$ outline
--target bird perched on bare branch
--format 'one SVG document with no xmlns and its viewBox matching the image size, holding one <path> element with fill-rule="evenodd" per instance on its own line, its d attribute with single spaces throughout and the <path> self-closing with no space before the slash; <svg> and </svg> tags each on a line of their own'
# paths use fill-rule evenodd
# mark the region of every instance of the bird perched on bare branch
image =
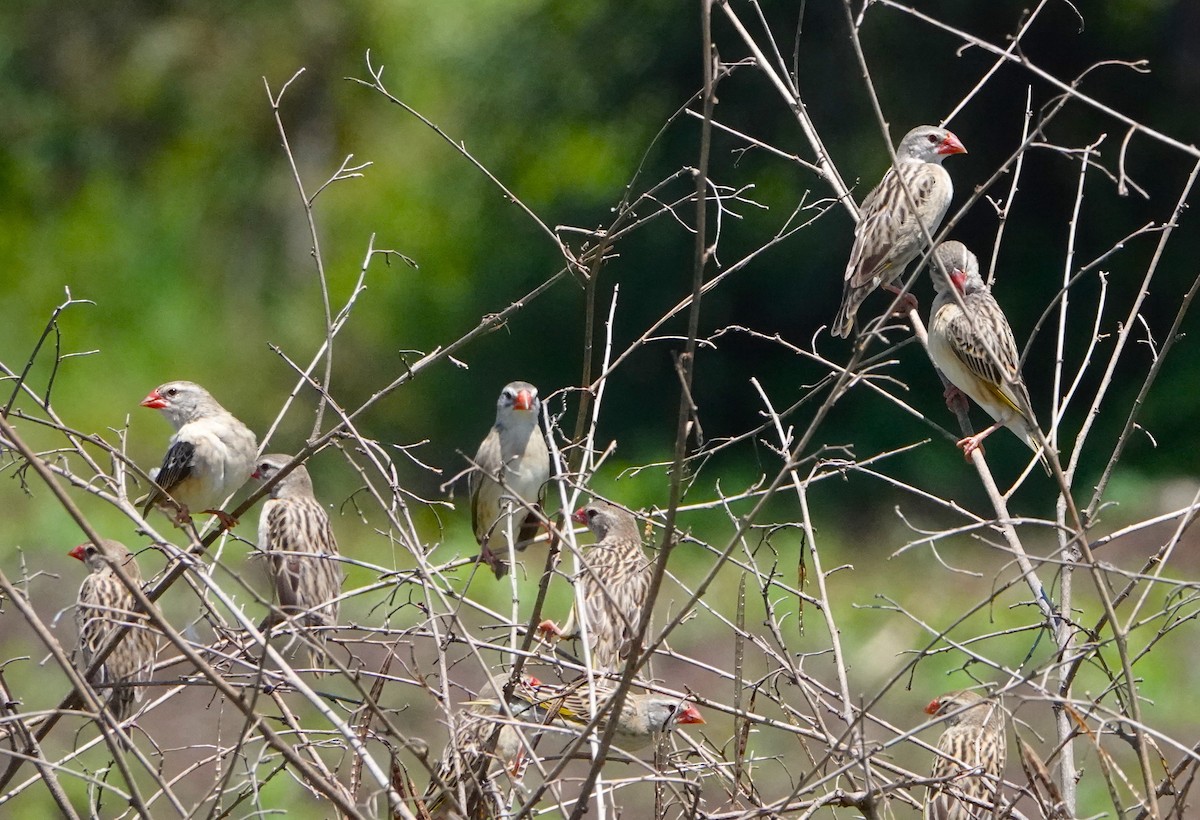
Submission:
<svg viewBox="0 0 1200 820">
<path fill-rule="evenodd" d="M 630 692 L 625 697 L 614 735 L 615 745 L 627 750 L 635 750 L 657 741 L 668 731 L 677 725 L 704 724 L 705 720 L 695 706 L 680 698 L 651 693 L 638 694 Z M 567 725 L 581 729 L 589 724 L 596 713 L 603 709 L 615 690 L 610 682 L 595 681 L 597 712 L 591 710 L 586 680 L 580 680 L 562 686 L 544 685 L 533 688 L 534 705 L 549 711 Z M 612 714 L 606 714 L 596 728 L 597 735 L 602 735 L 606 730 Z M 526 697 L 529 693 L 522 690 L 517 696 Z"/>
<path fill-rule="evenodd" d="M 227 514 L 215 508 L 245 483 L 253 468 L 257 446 L 255 435 L 245 425 L 226 410 L 202 387 L 188 380 L 165 383 L 154 390 L 141 402 L 141 406 L 159 410 L 175 430 L 160 468 L 149 473 L 156 485 L 150 493 L 134 502 L 145 507 L 142 515 L 147 515 L 152 506 L 158 506 L 178 524 L 186 522 L 192 509 L 218 515 L 226 529 L 236 524 Z"/>
<path fill-rule="evenodd" d="M 293 619 L 298 625 L 318 628 L 310 634 L 313 646 L 310 652 L 311 662 L 318 675 L 325 662 L 325 635 L 322 629 L 336 626 L 339 608 L 337 600 L 343 579 L 337 543 L 326 511 L 315 497 L 311 478 L 304 465 L 297 465 L 272 487 L 261 511 L 258 536 L 259 547 L 268 554 L 279 607 L 266 617 L 260 629 L 268 629 L 288 619 Z M 293 459 L 286 454 L 269 454 L 260 459 L 252 477 L 266 483 Z"/>
<path fill-rule="evenodd" d="M 423 798 L 425 808 L 433 820 L 490 818 L 500 816 L 500 790 L 495 781 L 502 767 L 514 778 L 520 775 L 523 746 L 517 728 L 510 724 L 498 698 L 504 682 L 494 681 L 489 685 L 496 697 L 468 702 L 455 715 L 453 731 Z M 526 675 L 516 684 L 513 696 L 508 699 L 509 712 L 515 719 L 540 723 L 545 714 L 538 715 L 531 702 L 533 688 L 542 685 L 537 678 Z M 494 734 L 494 748 L 490 746 Z"/>
<path fill-rule="evenodd" d="M 597 539 L 595 544 L 583 550 L 581 570 L 575 580 L 577 587 L 576 600 L 566 626 L 560 630 L 551 620 L 543 621 L 538 630 L 564 638 L 575 639 L 581 636 L 581 619 L 578 612 L 578 603 L 582 598 L 588 630 L 593 668 L 598 672 L 613 672 L 629 656 L 652 580 L 650 565 L 643 552 L 641 534 L 633 514 L 602 500 L 595 500 L 573 513 L 573 520 L 587 525 Z"/>
<path fill-rule="evenodd" d="M 130 628 L 122 640 L 106 658 L 94 679 L 97 688 L 111 687 L 106 706 L 117 720 L 123 720 L 133 714 L 135 702 L 142 700 L 143 690 L 135 684 L 150 681 L 156 652 L 156 641 L 146 622 L 145 613 L 135 613 L 135 598 L 112 568 L 118 564 L 131 581 L 140 584 L 142 577 L 136 559 L 125 545 L 116 540 L 104 539 L 98 544 L 87 542 L 76 547 L 67 554 L 86 564 L 89 570 L 79 589 L 75 613 L 78 641 L 74 655 L 75 667 L 84 672 L 119 627 L 129 623 Z"/>
<path fill-rule="evenodd" d="M 925 709 L 926 714 L 946 717 L 947 727 L 938 741 L 938 755 L 934 762 L 931 778 L 941 781 L 930 786 L 924 813 L 925 820 L 988 820 L 993 817 L 1006 760 L 1005 717 L 1001 706 L 972 691 L 965 690 L 945 694 L 933 700 Z"/>
<path fill-rule="evenodd" d="M 941 223 L 952 199 L 953 189 L 951 178 L 941 164 L 947 156 L 967 151 L 953 132 L 934 126 L 920 126 L 907 133 L 896 149 L 896 162 L 862 203 L 853 246 L 844 275 L 844 293 L 840 309 L 831 329 L 834 336 L 848 337 L 851 332 L 857 310 L 868 295 L 880 286 L 895 293 L 901 292 L 893 284 L 903 273 L 905 268 L 928 247 L 926 236 L 932 237 Z"/>
<path fill-rule="evenodd" d="M 1028 413 L 1032 412 L 1029 394 L 1020 373 L 1020 359 L 1013 333 L 1006 317 L 980 275 L 977 257 L 959 241 L 940 243 L 931 264 L 931 273 L 937 294 L 931 310 L 928 338 L 929 356 L 955 389 L 946 392 L 947 405 L 954 410 L 964 394 L 982 407 L 996 422 L 983 431 L 958 441 L 967 459 L 983 440 L 1001 426 L 1006 426 L 1035 452 L 1039 451 L 1035 433 L 1038 424 Z M 954 295 L 956 290 L 965 307 L 960 307 Z"/>
<path fill-rule="evenodd" d="M 481 444 L 474 458 L 476 468 L 469 473 L 472 502 L 472 520 L 474 533 L 481 547 L 479 561 L 490 565 L 498 580 L 507 573 L 507 547 L 501 553 L 491 547 L 492 540 L 499 535 L 504 545 L 511 530 L 515 549 L 522 550 L 538 531 L 539 519 L 529 508 L 539 506 L 542 489 L 550 477 L 549 452 L 538 423 L 541 405 L 536 387 L 526 382 L 514 381 L 503 389 L 498 399 L 495 424 Z"/>
</svg>

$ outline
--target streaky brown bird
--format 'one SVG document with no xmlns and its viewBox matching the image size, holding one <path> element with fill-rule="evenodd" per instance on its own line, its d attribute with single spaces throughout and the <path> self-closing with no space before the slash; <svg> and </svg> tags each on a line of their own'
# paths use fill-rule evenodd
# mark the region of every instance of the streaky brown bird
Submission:
<svg viewBox="0 0 1200 820">
<path fill-rule="evenodd" d="M 311 477 L 304 465 L 298 465 L 273 486 L 261 512 L 258 533 L 259 547 L 267 553 L 278 602 L 278 610 L 273 610 L 262 623 L 261 629 L 269 629 L 289 618 L 302 627 L 314 628 L 310 635 L 310 659 L 316 675 L 326 663 L 325 630 L 337 625 L 339 610 L 338 601 L 343 575 L 338 558 L 339 552 L 328 514 L 315 497 Z M 265 484 L 293 459 L 284 453 L 262 456 L 252 476 Z"/>
<path fill-rule="evenodd" d="M 1001 705 L 969 690 L 946 693 L 933 700 L 924 710 L 928 715 L 945 716 L 947 727 L 938 741 L 938 753 L 932 768 L 931 778 L 942 781 L 929 786 L 924 815 L 927 820 L 988 820 L 994 816 L 1006 761 L 1005 716 Z"/>
<path fill-rule="evenodd" d="M 644 553 L 641 535 L 635 517 L 629 512 L 605 501 L 597 499 L 576 511 L 572 517 L 576 522 L 587 525 L 597 540 L 595 544 L 583 549 L 580 570 L 575 580 L 577 592 L 566 626 L 560 629 L 553 621 L 543 621 L 538 628 L 543 632 L 569 639 L 579 639 L 582 634 L 582 622 L 586 618 L 593 669 L 598 672 L 616 672 L 630 654 L 651 584 L 651 565 Z M 580 598 L 584 604 L 582 618 L 577 608 Z"/>
<path fill-rule="evenodd" d="M 75 666 L 81 671 L 86 670 L 117 629 L 126 624 L 131 625 L 125 636 L 105 660 L 93 681 L 112 714 L 118 721 L 130 717 L 143 695 L 143 689 L 136 685 L 151 680 L 156 652 L 156 636 L 148 626 L 145 613 L 137 613 L 133 595 L 114 572 L 113 566 L 118 565 L 133 582 L 141 584 L 142 576 L 135 558 L 122 542 L 104 538 L 99 544 L 88 542 L 75 547 L 67 554 L 86 564 L 89 570 L 80 587 L 75 612 L 78 640 L 74 655 Z"/>
</svg>

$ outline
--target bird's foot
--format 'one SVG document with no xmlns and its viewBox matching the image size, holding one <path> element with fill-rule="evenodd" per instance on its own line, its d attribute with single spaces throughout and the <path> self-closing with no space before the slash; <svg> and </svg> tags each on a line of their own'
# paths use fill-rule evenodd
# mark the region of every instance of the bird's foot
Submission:
<svg viewBox="0 0 1200 820">
<path fill-rule="evenodd" d="M 970 462 L 973 452 L 978 450 L 982 456 L 985 452 L 982 441 L 985 436 L 978 434 L 961 439 L 957 442 L 957 446 L 963 450 L 964 457 L 966 461 Z"/>
<path fill-rule="evenodd" d="M 230 530 L 236 527 L 239 523 L 238 519 L 219 509 L 208 509 L 203 512 L 216 516 L 220 522 L 222 530 Z"/>
<path fill-rule="evenodd" d="M 919 303 L 915 295 L 909 292 L 902 292 L 901 289 L 893 285 L 885 285 L 884 288 L 900 297 L 899 301 L 892 315 L 907 316 L 910 312 L 918 310 Z"/>
<path fill-rule="evenodd" d="M 550 620 L 544 620 L 537 626 L 537 631 L 541 637 L 550 640 L 555 640 L 562 637 L 563 633 L 556 623 Z"/>
<path fill-rule="evenodd" d="M 948 409 L 955 414 L 966 413 L 969 407 L 969 403 L 967 397 L 960 389 L 953 385 L 947 385 L 943 395 Z"/>
<path fill-rule="evenodd" d="M 489 546 L 485 545 L 481 548 L 481 551 L 476 560 L 479 563 L 485 564 L 491 568 L 497 580 L 503 579 L 507 574 L 509 568 L 507 562 L 499 556 L 492 552 Z"/>
</svg>

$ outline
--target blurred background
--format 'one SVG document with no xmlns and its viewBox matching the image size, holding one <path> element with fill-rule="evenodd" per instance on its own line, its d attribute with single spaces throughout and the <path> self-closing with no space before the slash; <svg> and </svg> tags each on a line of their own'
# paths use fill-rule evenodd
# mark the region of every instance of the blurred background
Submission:
<svg viewBox="0 0 1200 820">
<path fill-rule="evenodd" d="M 309 362 L 324 337 L 323 303 L 304 211 L 270 104 L 293 74 L 279 111 L 303 184 L 310 197 L 351 154 L 363 177 L 330 185 L 314 201 L 320 247 L 335 312 L 351 294 L 371 242 L 413 260 L 373 258 L 346 328 L 335 343 L 332 395 L 354 409 L 424 353 L 451 342 L 555 273 L 563 261 L 541 229 L 432 129 L 352 78 L 369 78 L 366 53 L 389 89 L 464 147 L 549 227 L 605 228 L 620 201 L 697 162 L 698 122 L 677 114 L 701 86 L 698 9 L 676 3 L 404 2 L 368 0 L 97 6 L 36 1 L 0 7 L 0 362 L 46 394 L 66 425 L 118 442 L 146 469 L 160 460 L 170 429 L 137 402 L 159 382 L 195 379 L 262 435 L 297 378 L 271 345 L 296 362 Z M 364 435 L 410 451 L 433 471 L 397 455 L 401 486 L 422 498 L 458 505 L 413 510 L 443 558 L 474 553 L 462 491 L 444 488 L 491 425 L 500 387 L 520 377 L 549 394 L 581 385 L 584 293 L 569 277 L 488 334 L 386 398 L 358 422 Z M 753 375 L 781 409 L 794 403 L 827 371 L 771 340 L 775 337 L 844 362 L 851 347 L 819 330 L 836 312 L 853 224 L 838 206 L 754 258 L 703 301 L 701 335 L 740 325 L 699 352 L 694 393 L 708 443 L 744 433 L 763 421 Z M 1067 252 L 1080 160 L 1036 147 L 1028 153 L 995 263 L 996 291 L 1023 346 L 1065 279 L 1147 224 L 1168 221 L 1194 161 L 1163 143 L 1137 133 L 1124 154 L 1124 171 L 1138 188 L 1123 196 L 1101 171 L 1089 172 L 1069 272 Z M 1049 4 L 1022 41 L 1021 53 L 1066 83 L 1099 61 L 1145 61 L 1093 69 L 1080 91 L 1184 144 L 1200 139 L 1200 6 L 1191 1 L 1109 0 L 1078 17 L 1068 3 Z M 853 609 L 900 572 L 911 584 L 944 584 L 928 554 L 888 558 L 915 535 L 904 525 L 952 526 L 934 505 L 885 483 L 854 475 L 813 490 L 812 515 L 833 563 L 848 563 L 845 636 L 859 658 L 855 691 L 873 692 L 920 642 L 912 628 Z M 886 146 L 851 47 L 841 3 L 765 3 L 764 16 L 838 169 L 860 200 L 888 166 Z M 1097 535 L 1189 502 L 1194 492 L 1197 366 L 1191 316 L 1146 402 L 1111 485 Z M 625 469 L 670 459 L 679 399 L 672 358 L 686 324 L 676 319 L 634 352 L 610 378 L 597 440 L 618 445 L 595 486 L 635 509 L 666 505 L 668 479 L 661 468 L 624 476 Z M 910 126 L 941 121 L 983 77 L 995 59 L 950 33 L 889 8 L 871 8 L 860 34 L 893 144 Z M 814 211 L 832 192 L 802 166 L 721 132 L 713 137 L 712 180 L 745 193 L 724 218 L 717 260 L 728 267 Z M 821 427 L 814 445 L 849 446 L 859 458 L 932 439 L 887 461 L 888 476 L 987 515 L 983 494 L 955 448 L 929 424 L 859 390 Z M 622 352 L 692 287 L 692 207 L 629 234 L 601 275 L 601 312 L 620 285 L 612 343 Z M 1197 273 L 1200 239 L 1193 212 L 1185 212 L 1155 275 L 1138 339 L 1122 359 L 1080 459 L 1080 501 L 1098 480 L 1154 356 Z M 0 563 L 11 579 L 45 571 L 63 580 L 33 582 L 44 618 L 71 602 L 81 571 L 64 553 L 82 537 L 62 509 L 7 459 L 0 477 Z M 1062 92 L 1019 67 L 1004 65 L 948 124 L 971 152 L 947 163 L 957 188 L 952 214 L 1018 147 L 1028 98 L 1036 117 Z M 1090 398 L 1156 248 L 1157 233 L 1136 237 L 1075 284 L 1064 352 L 1072 375 L 1092 338 L 1096 309 L 1102 337 L 1079 391 Z M 738 66 L 718 87 L 717 121 L 808 161 L 813 158 L 793 116 L 757 70 Z M 707 460 L 688 493 L 694 503 L 742 490 L 778 469 L 778 457 L 753 439 Z M 1047 126 L 1048 142 L 1080 149 L 1102 138 L 1097 161 L 1115 174 L 1125 126 L 1074 101 Z M 922 13 L 1001 46 L 1025 18 L 1027 3 L 922 2 Z M 951 430 L 937 378 L 915 345 L 895 353 L 906 402 Z M 1168 685 L 1146 684 L 1152 719 L 1194 729 L 1195 713 L 1179 702 L 1199 667 L 1188 643 Z M 989 201 L 1008 200 L 1012 177 L 1005 174 L 965 216 L 954 233 L 989 265 L 1000 220 Z M 1032 340 L 1024 375 L 1044 426 L 1051 408 L 1057 326 L 1048 322 Z M 344 553 L 385 566 L 412 566 L 365 518 L 335 517 Z M 927 664 L 917 688 L 886 709 L 909 726 L 932 694 L 971 682 L 938 675 L 962 664 L 952 658 Z M 310 465 L 320 498 L 339 509 L 361 483 L 338 455 L 327 451 Z M 312 434 L 314 395 L 303 392 L 278 429 L 269 449 L 294 452 Z M 11 672 L 17 690 L 51 679 L 25 708 L 57 703 L 66 684 L 36 656 Z M 965 544 L 959 557 L 983 576 L 953 591 L 974 602 L 1006 564 Z M 133 542 L 132 522 L 87 494 L 74 498 L 101 531 Z M 1028 453 L 1004 431 L 988 441 L 992 469 L 1012 480 Z M 1018 515 L 1052 517 L 1055 496 L 1037 475 L 1012 500 Z M 685 517 L 684 524 L 716 544 L 733 529 L 722 512 Z M 4 611 L 4 658 L 33 653 L 13 611 Z M 713 34 L 720 57 L 733 64 L 746 47 L 718 13 Z M 1067 408 L 1060 445 L 1068 453 L 1091 400 L 1078 399 Z M 550 399 L 565 431 L 574 430 L 575 395 Z M 1125 549 L 1134 565 L 1158 544 L 1153 530 Z M 58 439 L 31 424 L 17 424 L 33 444 L 49 450 Z M 73 299 L 37 356 L 33 350 L 68 291 Z M 797 520 L 796 500 L 778 500 L 766 520 Z M 794 574 L 798 536 L 780 541 L 781 562 Z M 685 177 L 660 198 L 683 197 L 694 183 Z M 933 292 L 924 278 L 915 287 L 925 313 Z M 876 316 L 886 302 L 875 296 L 860 315 Z M 68 616 L 58 628 L 64 645 L 74 643 Z M 472 594 L 504 599 L 477 579 Z M 824 645 L 820 632 L 804 637 L 806 651 Z M 146 575 L 162 567 L 156 555 L 142 561 Z M 1187 551 L 1174 572 L 1198 568 Z M 551 600 L 566 609 L 566 585 Z M 789 422 L 805 428 L 803 407 Z"/>
</svg>

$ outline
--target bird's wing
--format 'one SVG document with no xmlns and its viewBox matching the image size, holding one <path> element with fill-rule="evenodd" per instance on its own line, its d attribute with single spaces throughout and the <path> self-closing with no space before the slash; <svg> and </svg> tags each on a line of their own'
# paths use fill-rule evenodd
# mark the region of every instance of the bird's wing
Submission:
<svg viewBox="0 0 1200 820">
<path fill-rule="evenodd" d="M 879 185 L 864 201 L 861 211 L 862 215 L 855 231 L 855 241 L 845 277 L 853 288 L 874 287 L 876 278 L 884 279 L 886 274 L 911 243 L 904 241 L 912 234 L 918 239 L 921 228 L 916 215 L 926 222 L 925 228 L 932 233 L 943 215 L 946 203 L 939 166 L 924 163 L 917 165 L 907 165 L 889 171 Z M 907 185 L 912 201 L 904 192 L 902 181 Z"/>
<path fill-rule="evenodd" d="M 988 293 L 990 306 L 980 302 L 978 306 L 985 309 L 971 309 L 968 315 L 958 310 L 948 324 L 947 337 L 954 355 L 978 378 L 998 402 L 1020 415 L 1022 412 L 1015 399 L 1019 393 L 1027 393 L 1019 372 L 1019 357 L 1012 329 Z M 979 302 L 980 295 L 972 298 L 971 302 Z M 969 304 L 968 308 L 977 307 Z"/>
<path fill-rule="evenodd" d="M 162 498 L 180 483 L 191 476 L 195 455 L 195 445 L 191 442 L 183 440 L 174 440 L 164 457 L 162 465 L 154 478 L 157 487 L 149 493 L 143 515 L 147 514 L 155 502 Z"/>
</svg>

